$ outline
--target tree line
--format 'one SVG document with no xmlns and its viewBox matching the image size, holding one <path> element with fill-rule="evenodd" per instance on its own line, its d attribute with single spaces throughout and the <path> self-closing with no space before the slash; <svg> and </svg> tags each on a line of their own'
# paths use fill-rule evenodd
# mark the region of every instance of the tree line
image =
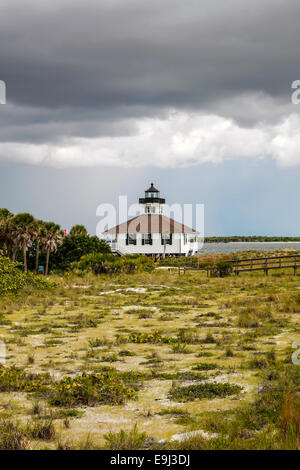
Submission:
<svg viewBox="0 0 300 470">
<path fill-rule="evenodd" d="M 27 272 L 29 268 L 37 273 L 41 258 L 44 264 L 44 274 L 48 276 L 50 264 L 59 269 L 67 269 L 72 262 L 79 260 L 81 256 L 85 255 L 92 252 L 110 253 L 110 248 L 104 240 L 99 240 L 98 237 L 89 236 L 86 229 L 83 225 L 74 225 L 67 237 L 59 225 L 53 222 L 46 222 L 42 220 L 36 219 L 29 213 L 20 213 L 15 215 L 3 207 L 0 211 L 0 254 L 8 257 L 13 261 L 22 261 L 24 266 L 24 271 Z M 52 262 L 50 259 L 50 254 L 52 257 Z"/>
<path fill-rule="evenodd" d="M 218 236 L 214 236 L 210 237 L 205 237 L 204 240 L 205 243 L 218 243 L 239 242 L 300 242 L 300 237 L 282 236 L 224 236 L 226 237 Z"/>
</svg>

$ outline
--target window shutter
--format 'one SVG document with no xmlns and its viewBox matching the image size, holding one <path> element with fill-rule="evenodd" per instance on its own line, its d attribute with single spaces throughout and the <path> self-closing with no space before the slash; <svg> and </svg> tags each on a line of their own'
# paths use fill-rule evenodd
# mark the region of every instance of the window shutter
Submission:
<svg viewBox="0 0 300 470">
<path fill-rule="evenodd" d="M 142 245 L 145 245 L 144 233 L 143 235 L 142 233 Z"/>
<path fill-rule="evenodd" d="M 150 237 L 149 244 L 152 245 L 152 234 L 150 234 Z"/>
<path fill-rule="evenodd" d="M 130 244 L 129 243 L 129 236 L 127 233 L 126 238 L 126 245 Z"/>
<path fill-rule="evenodd" d="M 170 237 L 170 245 L 172 245 L 172 236 L 173 234 L 171 232 Z"/>
</svg>

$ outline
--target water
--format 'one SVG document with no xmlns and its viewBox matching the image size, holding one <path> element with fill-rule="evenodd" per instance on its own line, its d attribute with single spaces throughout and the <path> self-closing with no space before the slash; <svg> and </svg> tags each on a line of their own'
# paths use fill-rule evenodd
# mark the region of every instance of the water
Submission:
<svg viewBox="0 0 300 470">
<path fill-rule="evenodd" d="M 229 242 L 227 243 L 205 243 L 202 248 L 199 252 L 199 254 L 234 253 L 240 251 L 257 250 L 270 251 L 274 251 L 280 249 L 289 249 L 296 250 L 300 251 L 300 242 Z"/>
</svg>

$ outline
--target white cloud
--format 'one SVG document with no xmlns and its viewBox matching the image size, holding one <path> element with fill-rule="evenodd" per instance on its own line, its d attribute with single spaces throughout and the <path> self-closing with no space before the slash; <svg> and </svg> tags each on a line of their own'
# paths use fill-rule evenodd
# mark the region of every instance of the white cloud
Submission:
<svg viewBox="0 0 300 470">
<path fill-rule="evenodd" d="M 62 141 L 54 143 L 44 143 L 4 142 L 0 143 L 0 160 L 36 165 L 56 167 L 87 167 L 103 165 L 107 166 L 138 167 L 149 165 L 160 167 L 184 167 L 208 162 L 219 163 L 232 159 L 249 158 L 259 159 L 266 157 L 274 158 L 280 167 L 300 165 L 300 118 L 298 114 L 291 114 L 275 124 L 259 124 L 254 127 L 243 127 L 231 119 L 211 114 L 205 114 L 170 111 L 167 117 L 141 119 L 136 121 L 135 132 L 127 136 L 121 136 L 90 138 L 69 137 Z"/>
</svg>

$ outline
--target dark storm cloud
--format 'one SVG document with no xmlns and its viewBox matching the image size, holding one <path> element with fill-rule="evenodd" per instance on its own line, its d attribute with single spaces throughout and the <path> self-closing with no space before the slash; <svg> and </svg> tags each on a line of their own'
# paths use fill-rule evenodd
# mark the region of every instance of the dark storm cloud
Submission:
<svg viewBox="0 0 300 470">
<path fill-rule="evenodd" d="M 185 0 L 85 0 L 54 0 L 50 2 L 39 2 L 31 0 L 2 0 L 0 10 L 0 35 L 1 79 L 7 83 L 7 105 L 0 110 L 0 142 L 66 145 L 70 138 L 120 137 L 133 135 L 145 118 L 165 118 L 170 110 L 208 115 L 213 114 L 234 121 L 237 126 L 275 125 L 279 120 L 295 111 L 290 100 L 290 83 L 298 77 L 298 23 L 300 4 L 298 0 Z M 171 124 L 163 136 L 153 120 L 157 142 L 168 152 L 172 147 L 173 137 L 181 129 Z M 13 158 L 17 161 L 32 149 L 2 146 L 0 158 Z M 115 162 L 120 162 L 122 154 L 122 141 L 113 149 L 114 142 L 107 141 L 102 151 L 112 147 Z M 220 146 L 223 138 L 221 133 L 216 142 L 209 143 L 205 149 L 209 156 L 210 150 Z M 54 149 L 44 149 L 41 156 L 33 161 L 50 161 L 48 156 Z M 186 161 L 199 162 L 197 155 L 188 154 Z M 189 128 L 193 134 L 198 124 L 191 122 Z M 255 148 L 255 157 L 267 148 Z M 224 156 L 214 155 L 211 160 L 218 161 Z M 148 147 L 148 141 L 139 147 L 141 151 Z M 225 158 L 236 152 L 230 148 Z M 239 128 L 233 128 L 233 135 L 239 134 Z M 214 124 L 210 125 L 208 134 L 212 134 Z M 206 120 L 202 120 L 201 125 L 205 129 Z M 270 137 L 267 129 L 265 140 Z M 181 165 L 185 159 L 180 156 Z"/>
<path fill-rule="evenodd" d="M 206 234 L 269 234 L 296 235 L 298 230 L 299 170 L 295 166 L 300 164 L 299 107 L 291 105 L 291 82 L 299 78 L 300 4 L 298 0 L 0 0 L 0 79 L 7 83 L 7 104 L 0 107 L 0 203 L 15 212 L 30 211 L 37 217 L 58 221 L 64 228 L 83 221 L 93 233 L 96 226 L 96 206 L 102 202 L 117 202 L 117 194 L 128 194 L 131 204 L 153 179 L 169 202 L 205 202 Z M 271 163 L 274 157 L 283 171 Z"/>
<path fill-rule="evenodd" d="M 300 3 L 296 0 L 262 0 L 258 1 L 228 0 L 224 2 L 214 0 L 204 1 L 155 0 L 148 2 L 139 0 L 65 1 L 39 2 L 10 0 L 2 2 L 0 27 L 1 76 L 8 83 L 10 100 L 15 103 L 43 107 L 117 107 L 121 105 L 134 106 L 202 106 L 217 98 L 246 91 L 263 91 L 272 95 L 288 95 L 290 82 L 298 76 L 298 52 Z"/>
</svg>

